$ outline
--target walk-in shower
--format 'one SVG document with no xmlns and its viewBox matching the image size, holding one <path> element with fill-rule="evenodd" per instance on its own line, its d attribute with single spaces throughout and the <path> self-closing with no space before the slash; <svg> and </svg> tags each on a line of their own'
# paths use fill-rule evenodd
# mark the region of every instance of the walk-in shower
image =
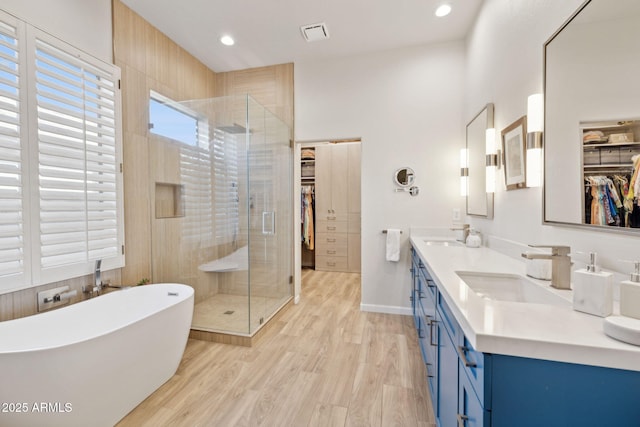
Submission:
<svg viewBox="0 0 640 427">
<path fill-rule="evenodd" d="M 152 282 L 184 282 L 195 288 L 195 305 L 192 330 L 248 336 L 253 335 L 266 321 L 292 298 L 292 154 L 290 146 L 290 128 L 249 96 L 231 96 L 177 103 L 160 98 L 150 112 L 150 170 L 152 186 Z"/>
</svg>

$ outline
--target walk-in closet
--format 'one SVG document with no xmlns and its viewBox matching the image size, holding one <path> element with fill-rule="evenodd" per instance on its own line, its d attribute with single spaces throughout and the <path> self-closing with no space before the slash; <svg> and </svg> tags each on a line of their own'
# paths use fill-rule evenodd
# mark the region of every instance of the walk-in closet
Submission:
<svg viewBox="0 0 640 427">
<path fill-rule="evenodd" d="M 594 122 L 582 124 L 583 159 L 584 197 L 583 224 L 629 228 L 640 228 L 640 203 L 638 197 L 640 186 L 640 140 L 640 121 L 628 120 L 622 120 L 613 122 Z"/>
<path fill-rule="evenodd" d="M 361 257 L 360 238 L 361 209 L 360 156 L 361 146 L 360 142 L 321 143 L 301 146 L 301 246 L 301 267 L 325 271 L 360 272 Z"/>
</svg>

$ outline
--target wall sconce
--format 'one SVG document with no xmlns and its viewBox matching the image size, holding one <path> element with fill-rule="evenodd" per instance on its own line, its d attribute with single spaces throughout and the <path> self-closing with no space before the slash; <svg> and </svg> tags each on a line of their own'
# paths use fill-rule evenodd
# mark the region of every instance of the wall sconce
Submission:
<svg viewBox="0 0 640 427">
<path fill-rule="evenodd" d="M 543 143 L 542 139 L 544 122 L 544 115 L 543 94 L 534 94 L 528 97 L 527 110 L 527 143 L 526 166 L 526 187 L 540 187 L 542 182 L 542 153 Z"/>
<path fill-rule="evenodd" d="M 486 130 L 486 193 L 495 193 L 495 187 L 496 171 L 499 166 L 499 156 L 495 140 L 496 133 L 495 128 L 490 128 Z"/>
<path fill-rule="evenodd" d="M 468 177 L 469 173 L 468 164 L 468 149 L 464 148 L 460 150 L 460 196 L 464 197 L 468 196 Z"/>
</svg>

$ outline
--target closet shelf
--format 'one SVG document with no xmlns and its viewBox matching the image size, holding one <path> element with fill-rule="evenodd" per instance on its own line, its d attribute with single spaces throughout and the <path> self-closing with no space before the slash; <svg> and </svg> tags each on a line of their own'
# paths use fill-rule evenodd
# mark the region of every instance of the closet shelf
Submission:
<svg viewBox="0 0 640 427">
<path fill-rule="evenodd" d="M 615 147 L 636 146 L 640 146 L 640 142 L 627 142 L 611 143 L 605 142 L 603 143 L 598 143 L 586 144 L 588 143 L 583 144 L 584 148 L 600 148 Z"/>
<path fill-rule="evenodd" d="M 633 168 L 633 163 L 628 163 L 630 164 L 606 164 L 588 165 L 584 165 L 584 169 L 613 169 L 611 168 L 626 169 Z"/>
</svg>

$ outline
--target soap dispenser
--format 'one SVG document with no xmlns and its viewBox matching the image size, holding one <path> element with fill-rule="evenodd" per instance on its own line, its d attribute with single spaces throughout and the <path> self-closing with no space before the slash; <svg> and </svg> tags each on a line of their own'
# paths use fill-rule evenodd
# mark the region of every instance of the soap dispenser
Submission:
<svg viewBox="0 0 640 427">
<path fill-rule="evenodd" d="M 575 270 L 573 289 L 573 309 L 579 311 L 603 317 L 611 315 L 613 311 L 613 273 L 599 271 L 596 262 L 596 253 L 592 252 L 586 269 Z"/>
<path fill-rule="evenodd" d="M 620 315 L 640 319 L 640 261 L 635 261 L 635 272 L 631 274 L 630 280 L 622 281 L 620 284 Z"/>
<path fill-rule="evenodd" d="M 477 248 L 481 246 L 481 238 L 478 231 L 474 229 L 471 229 L 465 243 L 467 247 L 473 248 Z"/>
</svg>

